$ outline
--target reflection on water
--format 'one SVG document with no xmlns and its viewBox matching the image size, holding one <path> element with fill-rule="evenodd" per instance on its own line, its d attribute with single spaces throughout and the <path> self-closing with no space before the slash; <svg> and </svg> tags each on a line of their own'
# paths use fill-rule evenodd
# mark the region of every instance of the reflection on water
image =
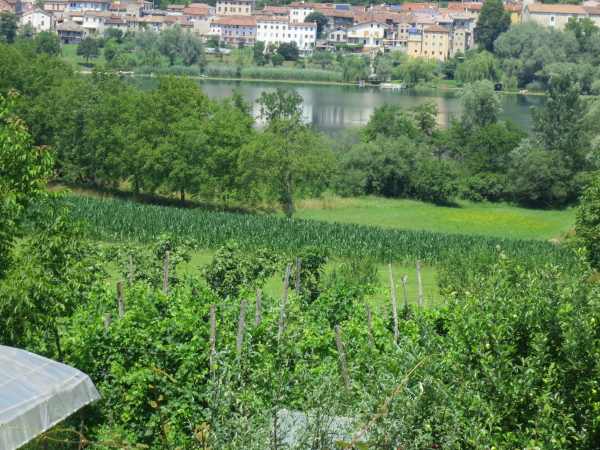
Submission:
<svg viewBox="0 0 600 450">
<path fill-rule="evenodd" d="M 249 102 L 253 103 L 253 114 L 258 117 L 259 109 L 255 102 L 263 91 L 272 91 L 278 87 L 293 88 L 303 97 L 303 116 L 305 121 L 324 131 L 334 132 L 342 129 L 366 124 L 375 108 L 387 103 L 397 104 L 407 111 L 425 102 L 433 102 L 437 105 L 439 113 L 438 121 L 440 125 L 447 126 L 453 116 L 458 116 L 461 111 L 460 100 L 455 92 L 440 92 L 388 91 L 373 87 L 360 88 L 353 86 L 324 85 L 292 83 L 271 83 L 247 81 L 229 81 L 203 80 L 199 83 L 210 98 L 220 98 L 230 96 L 236 88 Z M 512 120 L 528 131 L 531 127 L 531 107 L 540 105 L 543 101 L 543 97 L 532 97 L 513 95 L 502 95 L 503 118 Z M 155 81 L 146 79 L 141 83 L 147 87 Z"/>
</svg>

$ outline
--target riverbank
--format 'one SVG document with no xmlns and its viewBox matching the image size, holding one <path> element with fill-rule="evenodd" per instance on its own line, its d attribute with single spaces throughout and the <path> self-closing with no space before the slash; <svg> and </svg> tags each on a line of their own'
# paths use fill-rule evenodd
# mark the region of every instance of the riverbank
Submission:
<svg viewBox="0 0 600 450">
<path fill-rule="evenodd" d="M 252 78 L 246 77 L 225 77 L 201 75 L 189 75 L 173 73 L 169 75 L 181 76 L 185 76 L 191 79 L 213 81 L 255 83 L 292 84 L 331 86 L 360 87 L 380 88 L 380 84 L 374 83 L 365 83 L 361 85 L 357 82 L 333 81 L 294 79 Z M 438 92 L 452 92 L 459 93 L 463 90 L 464 86 L 452 86 L 444 83 L 436 84 L 425 83 L 427 84 L 419 84 L 397 90 L 387 90 L 382 88 L 382 90 L 393 92 L 403 92 L 410 91 L 418 93 L 422 92 L 429 94 Z M 512 91 L 498 91 L 499 95 L 522 96 L 545 96 L 545 92 L 530 92 L 524 93 L 518 90 Z M 131 76 L 143 78 L 155 78 L 162 75 L 168 75 L 165 73 L 159 73 L 119 72 Z M 92 71 L 80 71 L 80 73 L 86 74 L 90 74 Z M 390 83 L 402 83 L 397 80 Z"/>
</svg>

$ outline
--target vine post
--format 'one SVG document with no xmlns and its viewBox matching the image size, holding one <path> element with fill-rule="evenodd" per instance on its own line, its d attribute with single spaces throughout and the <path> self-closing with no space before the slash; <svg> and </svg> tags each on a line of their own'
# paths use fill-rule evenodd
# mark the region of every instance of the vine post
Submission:
<svg viewBox="0 0 600 450">
<path fill-rule="evenodd" d="M 123 282 L 118 280 L 117 285 L 117 297 L 118 311 L 119 317 L 123 317 L 125 312 L 125 303 L 123 289 Z"/>
<path fill-rule="evenodd" d="M 283 290 L 283 296 L 282 301 L 280 307 L 280 312 L 278 326 L 278 341 L 280 340 L 283 334 L 285 326 L 286 312 L 286 308 L 288 297 L 289 284 L 290 280 L 291 270 L 291 264 L 288 264 L 286 268 Z"/>
<path fill-rule="evenodd" d="M 388 266 L 389 268 L 389 276 L 391 296 L 393 323 L 394 341 L 397 345 L 399 337 L 398 322 L 397 299 L 397 293 L 396 286 L 393 275 L 392 266 L 391 261 Z"/>
<path fill-rule="evenodd" d="M 255 327 L 261 326 L 260 325 L 262 321 L 262 290 L 258 287 L 256 291 L 255 308 Z"/>
<path fill-rule="evenodd" d="M 424 296 L 423 291 L 423 287 L 421 273 L 421 263 L 418 259 L 416 262 L 416 270 L 418 289 L 418 304 L 419 308 L 423 308 L 423 298 Z"/>
<path fill-rule="evenodd" d="M 351 385 L 348 371 L 347 362 L 344 345 L 342 339 L 340 326 L 336 324 L 335 329 L 335 335 L 336 343 L 340 365 L 341 372 L 342 376 L 346 389 L 350 390 Z"/>
<path fill-rule="evenodd" d="M 167 250 L 165 253 L 163 264 L 163 290 L 164 294 L 168 294 L 169 288 L 169 264 L 170 252 Z"/>
<path fill-rule="evenodd" d="M 246 299 L 242 299 L 240 305 L 240 310 L 239 315 L 237 336 L 236 343 L 236 349 L 237 357 L 240 358 L 241 356 L 243 344 L 245 325 L 246 303 Z"/>
</svg>

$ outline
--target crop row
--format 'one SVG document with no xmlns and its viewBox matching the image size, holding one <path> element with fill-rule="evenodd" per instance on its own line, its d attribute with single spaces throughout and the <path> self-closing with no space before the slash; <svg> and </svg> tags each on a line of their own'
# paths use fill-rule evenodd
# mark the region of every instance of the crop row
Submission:
<svg viewBox="0 0 600 450">
<path fill-rule="evenodd" d="M 201 248 L 215 248 L 230 240 L 235 240 L 248 249 L 263 247 L 290 254 L 307 246 L 316 246 L 326 249 L 332 256 L 345 257 L 370 257 L 382 261 L 412 261 L 419 259 L 432 264 L 450 262 L 457 259 L 465 258 L 488 260 L 495 258 L 499 248 L 508 256 L 519 260 L 540 263 L 571 264 L 572 258 L 571 253 L 563 248 L 544 241 L 505 239 L 472 235 L 448 234 L 425 231 L 407 231 L 360 225 L 329 223 L 309 220 L 289 219 L 277 216 L 204 211 L 200 209 L 185 209 L 141 204 L 123 200 L 86 197 L 68 197 L 75 218 L 89 223 L 90 237 L 111 241 L 125 241 L 150 242 L 165 233 L 195 241 Z"/>
</svg>

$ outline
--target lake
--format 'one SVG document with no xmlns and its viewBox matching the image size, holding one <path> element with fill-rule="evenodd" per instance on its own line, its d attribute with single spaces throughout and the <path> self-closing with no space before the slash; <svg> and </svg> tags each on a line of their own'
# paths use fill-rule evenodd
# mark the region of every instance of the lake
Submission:
<svg viewBox="0 0 600 450">
<path fill-rule="evenodd" d="M 256 102 L 263 91 L 271 91 L 279 87 L 295 89 L 303 98 L 303 116 L 306 123 L 312 124 L 315 128 L 330 133 L 334 133 L 345 128 L 365 125 L 376 107 L 389 103 L 399 105 L 407 111 L 424 102 L 433 102 L 437 105 L 439 113 L 438 121 L 440 125 L 447 126 L 453 116 L 458 116 L 461 112 L 460 100 L 456 91 L 418 91 L 408 90 L 396 91 L 384 90 L 377 87 L 367 87 L 294 83 L 273 83 L 247 80 L 241 81 L 201 80 L 200 84 L 205 93 L 212 98 L 221 98 L 231 96 L 234 90 L 238 89 L 245 98 L 254 105 L 253 110 L 256 117 L 259 112 Z M 531 107 L 541 105 L 545 98 L 538 96 L 502 95 L 503 117 L 511 120 L 527 130 L 531 129 Z M 140 82 L 146 87 L 153 84 L 148 78 Z"/>
</svg>

